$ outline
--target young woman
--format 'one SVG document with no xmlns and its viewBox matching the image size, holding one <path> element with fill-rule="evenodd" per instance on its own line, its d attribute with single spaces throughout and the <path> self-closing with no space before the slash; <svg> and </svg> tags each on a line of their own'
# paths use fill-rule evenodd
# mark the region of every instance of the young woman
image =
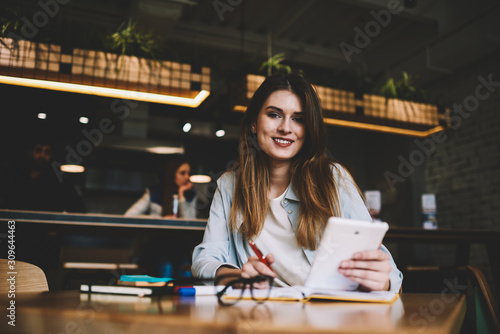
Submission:
<svg viewBox="0 0 500 334">
<path fill-rule="evenodd" d="M 174 217 L 173 210 L 173 195 L 177 195 L 178 199 L 178 210 L 177 217 L 182 218 L 196 218 L 197 214 L 196 207 L 196 194 L 193 188 L 193 184 L 189 180 L 191 172 L 191 167 L 187 160 L 181 157 L 175 157 L 168 162 L 163 173 L 160 178 L 160 184 L 146 189 L 144 195 L 126 211 L 125 216 L 150 215 L 160 217 Z"/>
<path fill-rule="evenodd" d="M 322 232 L 329 217 L 334 216 L 364 220 L 372 220 L 355 183 L 347 171 L 327 156 L 326 135 L 319 100 L 311 84 L 301 76 L 277 74 L 267 78 L 255 93 L 247 109 L 241 128 L 239 157 L 235 166 L 217 181 L 218 188 L 214 196 L 203 242 L 194 249 L 192 271 L 195 277 L 212 278 L 232 273 L 248 278 L 261 274 L 279 278 L 284 284 L 293 285 L 303 284 L 309 272 Z M 384 290 L 399 291 L 403 278 L 387 249 L 383 245 L 380 250 L 368 251 L 355 254 L 353 259 L 342 263 L 339 272 L 359 284 L 364 290 Z M 253 240 L 264 253 L 274 272 L 256 258 L 248 245 L 248 240 Z"/>
</svg>

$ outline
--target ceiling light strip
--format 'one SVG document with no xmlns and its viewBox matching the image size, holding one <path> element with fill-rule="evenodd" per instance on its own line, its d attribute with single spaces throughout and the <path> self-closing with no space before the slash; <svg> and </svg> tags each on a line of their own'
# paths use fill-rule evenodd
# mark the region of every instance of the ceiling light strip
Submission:
<svg viewBox="0 0 500 334">
<path fill-rule="evenodd" d="M 4 76 L 0 76 L 0 83 L 35 88 L 39 88 L 73 93 L 77 93 L 124 99 L 182 106 L 196 108 L 210 95 L 210 91 L 202 90 L 193 98 L 190 98 L 168 95 L 150 93 L 128 90 L 102 87 L 60 82 L 34 79 Z"/>
<path fill-rule="evenodd" d="M 334 119 L 330 118 L 324 118 L 324 122 L 327 124 L 360 129 L 390 133 L 398 134 L 416 137 L 426 137 L 434 133 L 444 130 L 444 126 L 439 126 L 423 131 L 413 130 L 393 127 L 380 125 L 370 124 L 350 121 Z"/>
</svg>

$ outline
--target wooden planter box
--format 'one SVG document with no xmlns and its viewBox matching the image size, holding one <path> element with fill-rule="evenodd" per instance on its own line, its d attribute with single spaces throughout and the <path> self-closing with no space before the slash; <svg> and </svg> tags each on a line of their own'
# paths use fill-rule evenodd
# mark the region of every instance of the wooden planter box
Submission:
<svg viewBox="0 0 500 334">
<path fill-rule="evenodd" d="M 151 93 L 173 95 L 192 98 L 198 94 L 201 90 L 210 91 L 210 68 L 204 67 L 195 69 L 189 64 L 185 64 L 169 61 L 158 61 L 130 56 L 76 48 L 65 54 L 58 45 L 31 42 L 20 40 L 13 51 L 0 44 L 0 75 L 15 77 L 47 80 L 65 83 L 83 84 L 99 87 L 125 89 Z M 3 38 L 4 43 L 8 45 L 14 45 L 13 39 Z"/>
<path fill-rule="evenodd" d="M 337 125 L 358 128 L 420 136 L 426 136 L 432 133 L 443 129 L 440 123 L 446 123 L 446 115 L 439 112 L 438 107 L 434 105 L 394 99 L 388 99 L 382 96 L 366 94 L 359 98 L 352 92 L 315 85 L 315 88 L 320 99 L 326 123 L 332 125 Z M 261 83 L 265 80 L 264 76 L 248 74 L 234 86 L 231 95 L 234 111 L 244 112 L 251 98 Z"/>
</svg>

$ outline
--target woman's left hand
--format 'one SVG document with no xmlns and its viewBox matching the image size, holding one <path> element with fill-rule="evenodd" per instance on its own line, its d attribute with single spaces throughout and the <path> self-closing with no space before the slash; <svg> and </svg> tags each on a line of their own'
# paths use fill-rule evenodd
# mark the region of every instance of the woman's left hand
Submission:
<svg viewBox="0 0 500 334">
<path fill-rule="evenodd" d="M 387 291 L 390 287 L 389 273 L 391 272 L 392 267 L 389 261 L 389 255 L 381 250 L 356 252 L 351 260 L 342 261 L 339 268 L 339 272 L 351 280 L 360 284 L 362 290 L 373 291 Z"/>
</svg>

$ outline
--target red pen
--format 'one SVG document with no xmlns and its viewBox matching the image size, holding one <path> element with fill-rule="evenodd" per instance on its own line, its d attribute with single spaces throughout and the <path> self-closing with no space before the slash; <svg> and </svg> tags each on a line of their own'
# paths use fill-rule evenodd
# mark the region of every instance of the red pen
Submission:
<svg viewBox="0 0 500 334">
<path fill-rule="evenodd" d="M 249 244 L 252 249 L 257 256 L 260 262 L 264 263 L 269 269 L 274 272 L 272 268 L 265 257 L 264 257 L 262 253 L 254 243 L 252 240 L 249 240 Z"/>
</svg>

